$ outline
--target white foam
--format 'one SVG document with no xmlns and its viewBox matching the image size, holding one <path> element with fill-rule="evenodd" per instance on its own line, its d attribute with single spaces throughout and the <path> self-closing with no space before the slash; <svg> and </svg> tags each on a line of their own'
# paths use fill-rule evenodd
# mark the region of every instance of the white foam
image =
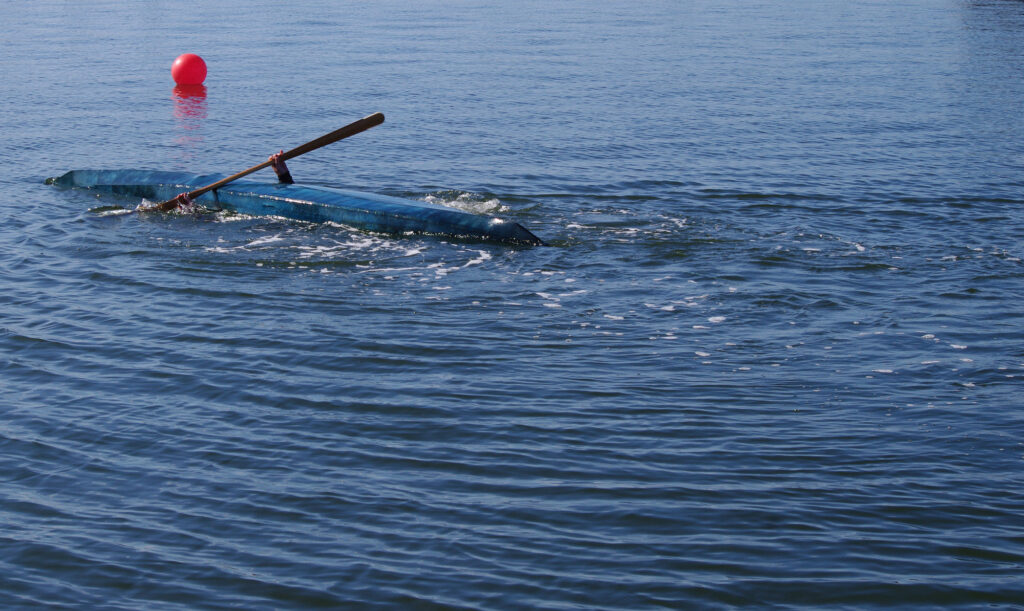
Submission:
<svg viewBox="0 0 1024 611">
<path fill-rule="evenodd" d="M 269 236 L 255 239 L 246 245 L 248 247 L 262 246 L 268 244 L 284 241 L 284 238 L 279 234 Z"/>
<path fill-rule="evenodd" d="M 96 215 L 104 217 L 111 216 L 118 216 L 130 214 L 134 211 L 133 210 L 120 208 L 122 209 L 112 209 L 96 211 Z"/>
<path fill-rule="evenodd" d="M 484 214 L 496 212 L 505 212 L 509 209 L 501 204 L 500 200 L 494 198 L 482 200 L 475 194 L 463 192 L 458 195 L 453 199 L 448 199 L 432 195 L 425 196 L 422 200 L 428 203 L 457 209 L 477 214 Z"/>
</svg>

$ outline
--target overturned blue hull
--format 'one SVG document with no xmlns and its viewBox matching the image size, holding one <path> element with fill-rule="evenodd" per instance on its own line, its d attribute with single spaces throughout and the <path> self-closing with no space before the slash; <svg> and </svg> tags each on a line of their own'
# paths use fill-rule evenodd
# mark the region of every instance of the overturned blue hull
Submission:
<svg viewBox="0 0 1024 611">
<path fill-rule="evenodd" d="M 520 224 L 494 217 L 472 214 L 432 204 L 383 195 L 315 186 L 248 182 L 239 180 L 196 198 L 196 203 L 211 209 L 221 209 L 244 214 L 276 216 L 308 222 L 336 222 L 364 230 L 392 234 L 432 234 L 519 244 L 539 245 L 544 243 Z M 49 182 L 59 186 L 91 189 L 105 193 L 158 202 L 169 200 L 183 192 L 194 190 L 222 179 L 224 175 L 196 175 L 187 173 L 138 170 L 73 170 Z"/>
</svg>

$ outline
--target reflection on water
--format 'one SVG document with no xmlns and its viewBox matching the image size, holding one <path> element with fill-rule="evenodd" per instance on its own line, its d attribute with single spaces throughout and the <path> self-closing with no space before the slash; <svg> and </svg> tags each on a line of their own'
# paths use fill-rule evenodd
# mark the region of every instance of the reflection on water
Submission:
<svg viewBox="0 0 1024 611">
<path fill-rule="evenodd" d="M 175 102 L 174 115 L 183 122 L 186 129 L 195 129 L 199 127 L 199 121 L 207 117 L 207 90 L 205 86 L 201 85 L 176 85 L 173 90 L 173 98 Z"/>
<path fill-rule="evenodd" d="M 207 90 L 205 86 L 201 85 L 176 85 L 173 90 L 172 97 L 174 104 L 174 113 L 180 132 L 175 140 L 177 144 L 186 146 L 188 151 L 203 140 L 200 130 L 203 121 L 207 116 Z"/>
</svg>

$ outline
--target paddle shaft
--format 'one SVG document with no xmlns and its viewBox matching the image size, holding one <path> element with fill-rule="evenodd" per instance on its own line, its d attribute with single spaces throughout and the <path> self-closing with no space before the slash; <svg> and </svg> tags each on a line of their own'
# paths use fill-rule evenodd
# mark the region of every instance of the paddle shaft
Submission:
<svg viewBox="0 0 1024 611">
<path fill-rule="evenodd" d="M 281 159 L 288 160 L 342 139 L 352 136 L 382 123 L 384 119 L 384 114 L 377 112 L 311 141 L 283 153 Z M 198 189 L 188 192 L 188 198 L 193 199 L 270 165 L 272 163 L 268 160 L 250 168 Z M 157 205 L 156 209 L 163 211 L 170 211 L 178 205 L 177 197 Z"/>
</svg>

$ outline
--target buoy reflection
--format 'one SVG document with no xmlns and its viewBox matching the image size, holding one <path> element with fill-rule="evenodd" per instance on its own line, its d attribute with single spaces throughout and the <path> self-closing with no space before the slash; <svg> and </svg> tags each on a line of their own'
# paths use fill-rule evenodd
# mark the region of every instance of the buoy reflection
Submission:
<svg viewBox="0 0 1024 611">
<path fill-rule="evenodd" d="M 173 97 L 175 104 L 174 113 L 176 118 L 180 119 L 188 124 L 207 118 L 207 90 L 205 86 L 201 85 L 176 85 L 173 90 Z M 188 129 L 195 129 L 200 125 L 184 125 Z"/>
<path fill-rule="evenodd" d="M 172 97 L 174 104 L 173 112 L 178 126 L 175 142 L 179 145 L 179 151 L 185 161 L 189 161 L 203 141 L 202 125 L 207 116 L 207 90 L 205 86 L 201 85 L 178 85 L 174 87 Z"/>
</svg>

